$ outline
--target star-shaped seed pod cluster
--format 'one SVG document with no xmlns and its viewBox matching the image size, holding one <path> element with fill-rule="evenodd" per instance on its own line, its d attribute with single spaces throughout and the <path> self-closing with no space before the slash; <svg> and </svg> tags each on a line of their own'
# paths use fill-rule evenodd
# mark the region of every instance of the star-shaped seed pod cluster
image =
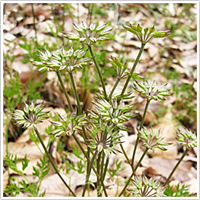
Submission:
<svg viewBox="0 0 200 200">
<path fill-rule="evenodd" d="M 79 41 L 79 42 L 88 45 L 86 46 L 90 46 L 96 43 L 96 42 L 108 40 L 110 39 L 107 37 L 110 32 L 111 32 L 112 28 L 110 27 L 106 29 L 107 22 L 102 25 L 98 25 L 98 23 L 93 23 L 89 25 L 88 25 L 84 22 L 83 21 L 80 25 L 73 23 L 74 30 L 75 29 L 78 33 L 79 34 L 73 33 L 67 33 L 63 35 L 67 38 L 67 39 Z"/>
<path fill-rule="evenodd" d="M 136 26 L 130 23 L 123 25 L 124 29 L 125 29 L 134 34 L 142 44 L 144 44 L 148 43 L 151 39 L 156 38 L 162 38 L 167 37 L 170 33 L 170 31 L 169 30 L 165 31 L 155 31 L 155 27 L 153 26 L 149 28 L 144 28 L 139 25 L 139 24 Z"/>
<path fill-rule="evenodd" d="M 83 50 L 81 49 L 75 50 L 71 47 L 70 49 L 66 51 L 64 48 L 62 48 L 53 53 L 51 53 L 47 50 L 43 51 L 45 52 L 39 51 L 39 59 L 40 57 L 41 61 L 36 61 L 32 63 L 34 65 L 33 66 L 37 67 L 39 71 L 60 71 L 65 69 L 67 72 L 71 73 L 76 69 L 83 68 L 81 67 L 87 66 L 92 64 L 91 59 L 90 57 L 84 57 L 85 53 L 86 55 L 87 50 Z"/>
</svg>

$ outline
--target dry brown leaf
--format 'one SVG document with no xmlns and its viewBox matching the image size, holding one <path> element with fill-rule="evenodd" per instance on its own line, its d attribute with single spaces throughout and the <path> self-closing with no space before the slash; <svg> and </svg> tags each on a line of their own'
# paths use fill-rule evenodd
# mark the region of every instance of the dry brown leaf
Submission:
<svg viewBox="0 0 200 200">
<path fill-rule="evenodd" d="M 38 31 L 39 31 L 43 33 L 47 33 L 51 32 L 51 28 L 53 32 L 56 32 L 56 28 L 55 23 L 51 20 L 45 20 L 47 21 L 40 22 L 38 25 Z"/>
<path fill-rule="evenodd" d="M 9 31 L 15 27 L 17 25 L 13 23 L 8 20 L 4 19 L 3 28 L 2 27 L 3 31 Z"/>
<path fill-rule="evenodd" d="M 26 36 L 31 30 L 26 28 L 23 26 L 16 26 L 15 28 L 10 31 L 10 33 L 14 34 L 15 35 L 21 34 L 22 36 Z"/>
<path fill-rule="evenodd" d="M 50 5 L 37 4 L 33 4 L 34 12 L 35 16 L 37 16 L 37 17 L 41 15 L 45 16 L 45 19 L 51 18 L 52 14 L 51 7 Z M 32 10 L 31 4 L 26 4 L 26 5 L 23 10 L 23 13 L 28 16 L 32 16 L 33 15 Z"/>
<path fill-rule="evenodd" d="M 9 33 L 5 33 L 3 37 L 5 41 L 6 40 L 10 42 L 14 40 L 16 38 L 13 34 Z"/>
<path fill-rule="evenodd" d="M 23 159 L 25 155 L 27 155 L 27 159 L 30 160 L 34 160 L 42 157 L 42 155 L 38 148 L 35 144 L 29 144 L 22 142 L 23 143 L 19 142 L 9 142 L 8 145 L 8 149 L 10 154 L 14 155 L 18 155 L 16 156 L 20 159 Z M 39 143 L 39 146 L 42 152 L 44 153 L 44 151 L 41 145 Z M 47 145 L 47 141 L 44 141 L 45 145 Z"/>
<path fill-rule="evenodd" d="M 181 66 L 187 70 L 190 70 L 190 67 L 198 65 L 197 64 L 197 53 L 193 53 L 193 54 L 183 57 L 181 57 L 180 62 Z"/>
<path fill-rule="evenodd" d="M 199 190 L 197 182 L 197 179 L 195 178 L 194 178 L 190 179 L 190 180 L 185 182 L 184 184 L 190 185 L 189 186 L 189 193 L 193 194 L 197 194 Z"/>
<path fill-rule="evenodd" d="M 146 47 L 148 50 L 148 52 L 151 58 L 154 58 L 157 54 L 160 58 L 160 54 L 159 56 L 158 51 L 159 50 L 157 46 L 155 45 L 150 44 L 152 43 L 147 43 Z"/>
<path fill-rule="evenodd" d="M 158 175 L 162 175 L 163 177 L 167 178 L 171 172 L 171 171 L 178 161 L 176 160 L 170 160 L 158 157 L 154 157 L 149 159 L 149 167 L 151 167 L 155 170 L 156 170 Z M 175 172 L 172 177 L 172 179 L 175 179 L 183 182 L 188 181 L 191 177 L 190 178 L 191 174 L 187 173 L 191 170 L 192 163 L 191 162 L 187 162 L 183 161 L 181 163 Z"/>
<path fill-rule="evenodd" d="M 38 22 L 37 18 L 33 19 L 35 18 L 32 16 L 28 17 L 27 16 L 23 22 L 23 26 L 31 24 L 34 24 L 34 19 L 35 21 L 35 24 L 38 24 Z"/>
<path fill-rule="evenodd" d="M 188 53 L 188 50 L 192 50 L 195 49 L 196 45 L 197 45 L 197 41 L 195 40 L 187 43 L 180 42 L 178 43 L 179 47 L 180 50 L 183 51 L 187 51 Z"/>
<path fill-rule="evenodd" d="M 9 177 L 8 170 L 4 170 L 3 175 L 3 192 L 5 190 L 7 186 L 9 181 Z"/>
<path fill-rule="evenodd" d="M 144 122 L 145 125 L 149 125 L 151 123 L 157 123 L 157 119 L 154 113 L 150 110 L 148 110 L 145 117 Z"/>
<path fill-rule="evenodd" d="M 41 183 L 40 190 L 40 192 L 46 191 L 45 197 L 66 197 L 70 196 L 69 191 L 60 179 L 57 174 L 53 174 L 55 175 L 52 175 L 43 179 Z M 78 174 L 77 172 L 71 171 L 66 175 L 61 173 L 61 175 L 66 182 L 66 183 L 70 185 L 70 189 L 71 188 L 73 192 L 77 186 L 81 186 L 84 185 L 85 181 L 85 175 L 83 174 Z M 91 173 L 90 179 L 92 182 L 96 182 L 96 176 L 95 176 L 92 174 Z"/>
<path fill-rule="evenodd" d="M 17 56 L 12 64 L 12 68 L 20 74 L 20 73 L 25 72 L 30 72 L 31 70 L 31 68 L 29 64 L 23 64 L 22 61 L 24 58 L 23 56 L 18 56 L 18 58 Z"/>
</svg>

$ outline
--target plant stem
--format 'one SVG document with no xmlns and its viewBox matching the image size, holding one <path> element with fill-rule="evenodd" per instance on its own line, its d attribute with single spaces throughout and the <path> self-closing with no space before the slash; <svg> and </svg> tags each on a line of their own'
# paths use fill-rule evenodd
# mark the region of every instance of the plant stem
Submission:
<svg viewBox="0 0 200 200">
<path fill-rule="evenodd" d="M 94 62 L 96 68 L 99 76 L 100 78 L 101 84 L 102 86 L 105 99 L 108 100 L 106 91 L 105 86 L 102 75 L 100 71 L 99 66 L 97 62 L 94 54 L 91 46 L 88 46 L 88 47 L 90 51 L 90 53 Z"/>
<path fill-rule="evenodd" d="M 141 122 L 139 130 L 141 130 L 143 126 L 144 121 L 147 111 L 150 101 L 151 100 L 147 100 L 145 108 Z M 134 167 L 134 162 L 136 151 L 139 141 L 139 135 L 137 135 L 136 143 L 135 144 L 132 158 L 132 162 L 131 165 L 133 169 Z"/>
<path fill-rule="evenodd" d="M 92 167 L 92 165 L 95 163 L 93 163 L 95 159 L 98 152 L 97 150 L 96 150 L 93 156 L 89 166 L 88 171 L 86 178 L 86 183 L 83 190 L 82 197 L 84 197 L 88 183 L 90 174 Z"/>
<path fill-rule="evenodd" d="M 100 175 L 100 168 L 101 170 L 100 165 L 101 156 L 102 152 L 101 151 L 98 155 L 97 162 L 97 173 Z M 100 192 L 99 192 L 101 184 L 100 185 L 100 181 L 98 177 L 97 179 L 97 192 L 98 198 L 100 196 Z M 101 177 L 102 176 L 100 176 L 100 177 Z"/>
<path fill-rule="evenodd" d="M 134 170 L 134 162 L 136 151 L 139 141 L 139 135 L 137 135 L 136 143 L 135 144 L 133 153 L 132 158 L 131 166 Z"/>
<path fill-rule="evenodd" d="M 103 180 L 105 180 L 103 178 L 103 174 L 104 170 L 103 172 L 104 166 L 105 153 L 103 151 L 102 155 L 103 153 L 102 157 L 101 168 L 100 175 Z"/>
<path fill-rule="evenodd" d="M 120 81 L 120 78 L 117 78 L 117 81 L 116 81 L 114 86 L 113 87 L 111 92 L 109 96 L 109 99 L 111 99 L 112 95 L 114 92 L 116 88 Z"/>
<path fill-rule="evenodd" d="M 72 134 L 73 137 L 81 150 L 85 157 L 86 157 L 88 166 L 87 169 L 89 169 L 90 163 L 89 154 L 87 154 L 80 143 L 78 139 L 75 135 L 76 134 Z M 101 185 L 102 184 L 105 195 L 107 198 L 107 194 L 104 183 L 103 184 L 103 180 L 100 176 Z M 95 169 L 95 168 L 92 164 L 92 168 L 97 177 L 99 176 L 99 175 Z"/>
<path fill-rule="evenodd" d="M 172 176 L 181 162 L 182 162 L 183 158 L 186 156 L 189 151 L 189 149 L 186 149 L 182 156 L 177 163 L 171 172 L 164 184 L 165 187 L 169 182 Z"/>
<path fill-rule="evenodd" d="M 33 19 L 33 25 L 35 32 L 35 42 L 38 47 L 37 33 L 36 25 L 35 20 L 35 16 L 33 3 L 31 4 Z"/>
<path fill-rule="evenodd" d="M 73 112 L 73 108 L 67 93 L 64 86 L 61 76 L 59 71 L 56 71 L 57 76 L 63 91 L 69 106 L 71 112 Z"/>
<path fill-rule="evenodd" d="M 93 8 L 94 4 L 93 3 L 90 3 L 89 7 L 88 5 L 88 13 L 87 20 L 88 24 L 91 24 L 92 20 Z"/>
<path fill-rule="evenodd" d="M 89 158 L 82 146 L 79 141 L 75 134 L 72 134 L 72 135 L 79 147 L 86 158 L 87 160 L 87 162 L 89 162 Z"/>
<path fill-rule="evenodd" d="M 141 162 L 146 154 L 148 150 L 148 148 L 146 148 L 144 152 L 143 153 L 143 154 L 137 164 L 131 175 L 128 180 L 126 184 L 121 192 L 118 197 L 120 197 L 125 191 L 125 190 L 129 184 L 132 178 L 135 173 L 135 172 L 139 166 Z"/>
<path fill-rule="evenodd" d="M 71 82 L 72 84 L 72 86 L 76 100 L 77 102 L 78 112 L 79 116 L 81 114 L 81 110 L 80 101 L 77 93 L 75 84 L 74 79 L 72 73 L 69 73 Z"/>
<path fill-rule="evenodd" d="M 63 6 L 62 21 L 62 32 L 64 32 L 65 18 L 65 4 L 61 5 Z M 63 47 L 64 45 L 64 34 L 62 37 Z"/>
<path fill-rule="evenodd" d="M 139 131 L 140 130 L 141 130 L 143 126 L 145 117 L 147 112 L 148 107 L 150 103 L 150 100 L 147 100 L 145 108 L 141 122 L 140 127 Z"/>
<path fill-rule="evenodd" d="M 142 44 L 141 48 L 138 54 L 133 66 L 129 76 L 128 77 L 125 83 L 121 93 L 121 95 L 122 97 L 127 87 L 129 82 L 136 67 L 138 63 L 140 58 L 145 46 L 145 44 Z"/>
<path fill-rule="evenodd" d="M 57 174 L 60 178 L 64 184 L 69 190 L 74 197 L 76 197 L 75 193 L 74 193 L 66 182 L 61 175 L 54 163 L 48 151 L 47 150 L 47 149 L 44 144 L 40 134 L 37 128 L 36 127 L 35 125 L 34 127 L 33 127 L 36 134 L 46 154 L 52 166 Z"/>
<path fill-rule="evenodd" d="M 109 162 L 109 157 L 107 157 L 104 169 L 103 176 L 103 181 L 105 178 L 106 174 Z"/>
<path fill-rule="evenodd" d="M 122 144 L 120 142 L 120 146 L 123 153 L 125 157 L 127 162 L 128 162 L 129 165 L 130 163 L 131 167 L 132 167 L 131 163 L 127 155 L 125 150 L 124 149 Z"/>
</svg>

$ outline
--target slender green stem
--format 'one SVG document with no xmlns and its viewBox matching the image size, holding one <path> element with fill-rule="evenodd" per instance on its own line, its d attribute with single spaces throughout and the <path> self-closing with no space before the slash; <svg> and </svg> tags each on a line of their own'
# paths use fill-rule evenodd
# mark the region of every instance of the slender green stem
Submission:
<svg viewBox="0 0 200 200">
<path fill-rule="evenodd" d="M 131 167 L 134 168 L 134 162 L 136 151 L 139 141 L 139 135 L 137 135 L 136 143 L 135 144 L 133 153 L 132 158 Z"/>
<path fill-rule="evenodd" d="M 145 108 L 142 119 L 140 125 L 140 131 L 142 129 L 146 115 L 149 104 L 150 104 L 150 100 L 147 100 Z"/>
<path fill-rule="evenodd" d="M 107 157 L 104 169 L 103 176 L 103 181 L 105 178 L 106 174 L 109 162 L 109 157 Z"/>
<path fill-rule="evenodd" d="M 88 47 L 90 51 L 90 53 L 94 62 L 95 66 L 97 70 L 98 74 L 99 75 L 102 86 L 105 99 L 108 100 L 106 91 L 105 86 L 101 72 L 99 66 L 97 62 L 94 54 L 91 46 L 88 46 Z"/>
<path fill-rule="evenodd" d="M 129 82 L 136 67 L 138 63 L 140 58 L 145 46 L 145 44 L 142 44 L 141 48 L 135 61 L 129 76 L 128 77 L 125 83 L 121 93 L 121 95 L 122 97 L 127 87 Z"/>
<path fill-rule="evenodd" d="M 72 134 L 72 135 L 79 147 L 86 158 L 87 160 L 87 162 L 89 162 L 89 158 L 82 146 L 79 141 L 75 134 Z"/>
<path fill-rule="evenodd" d="M 101 156 L 102 152 L 101 151 L 98 155 L 97 162 L 97 172 L 100 176 L 101 173 L 100 172 L 101 167 L 100 169 L 100 164 Z M 102 177 L 98 177 L 97 180 L 97 194 L 99 198 L 100 196 L 100 192 L 99 191 L 101 186 L 100 182 L 100 178 Z"/>
<path fill-rule="evenodd" d="M 147 100 L 145 108 L 142 119 L 140 125 L 140 131 L 142 129 L 144 122 L 144 121 L 147 111 L 150 101 L 151 100 Z M 139 141 L 139 135 L 137 135 L 136 143 L 135 144 L 133 153 L 132 158 L 132 162 L 131 165 L 133 169 L 134 167 L 134 162 L 136 151 Z"/>
<path fill-rule="evenodd" d="M 114 86 L 113 87 L 111 92 L 109 96 L 109 99 L 111 99 L 112 95 L 114 92 L 116 88 L 120 81 L 120 78 L 117 78 L 117 81 L 116 81 Z"/>
<path fill-rule="evenodd" d="M 69 73 L 71 82 L 72 84 L 72 86 L 74 93 L 77 103 L 78 110 L 78 114 L 81 114 L 81 110 L 80 101 L 77 93 L 75 84 L 74 79 L 72 73 Z"/>
<path fill-rule="evenodd" d="M 128 180 L 126 184 L 123 189 L 119 195 L 119 197 L 124 193 L 132 178 L 135 173 L 135 172 L 139 166 L 141 162 L 146 154 L 148 150 L 148 148 L 146 148 L 144 152 L 143 153 L 143 154 L 137 164 L 131 175 Z"/>
<path fill-rule="evenodd" d="M 104 165 L 105 153 L 103 152 L 101 164 L 101 168 L 100 175 L 102 179 L 103 177 L 103 174 L 104 170 L 103 172 L 104 168 Z M 105 179 L 103 179 L 103 180 L 104 180 Z"/>
<path fill-rule="evenodd" d="M 121 149 L 126 159 L 126 160 L 128 163 L 129 164 L 132 166 L 130 161 L 126 153 L 125 149 L 124 149 L 122 144 L 120 144 Z"/>
<path fill-rule="evenodd" d="M 83 134 L 82 135 L 85 142 L 87 139 L 87 137 L 86 132 L 84 127 L 82 127 Z"/>
<path fill-rule="evenodd" d="M 36 134 L 46 154 L 52 166 L 57 174 L 60 178 L 64 184 L 69 190 L 71 194 L 75 197 L 76 197 L 75 193 L 74 193 L 66 182 L 61 175 L 54 163 L 48 151 L 47 150 L 47 149 L 44 144 L 41 136 L 37 128 L 36 127 L 35 125 L 34 127 L 33 127 Z"/>
<path fill-rule="evenodd" d="M 182 156 L 177 163 L 171 172 L 164 184 L 165 187 L 169 182 L 172 176 L 181 162 L 182 162 L 183 158 L 186 156 L 189 151 L 189 149 L 186 149 Z"/>
<path fill-rule="evenodd" d="M 37 46 L 38 46 L 37 33 L 36 25 L 35 18 L 34 8 L 33 3 L 31 4 L 33 19 L 33 25 L 35 32 L 35 41 Z"/>
<path fill-rule="evenodd" d="M 64 84 L 63 82 L 59 71 L 56 71 L 57 76 L 63 91 L 69 106 L 71 112 L 73 112 L 73 108 L 67 93 L 65 89 Z"/>
<path fill-rule="evenodd" d="M 91 3 L 90 5 L 91 5 L 89 9 L 89 24 L 93 23 L 92 22 L 93 8 L 95 4 Z"/>
<path fill-rule="evenodd" d="M 65 18 L 65 4 L 63 4 L 62 7 L 63 7 L 62 20 L 62 32 L 64 32 Z M 63 47 L 64 45 L 64 34 L 62 37 Z"/>
<path fill-rule="evenodd" d="M 104 166 L 105 154 L 102 150 L 102 154 L 101 152 L 102 156 L 100 157 L 102 158 L 100 167 L 101 167 L 99 171 L 100 179 L 100 180 L 104 181 L 104 177 L 105 179 L 104 174 Z M 97 193 L 98 191 L 98 196 L 102 196 L 102 191 L 101 194 L 98 190 Z M 101 182 L 101 185 L 99 185 L 99 190 L 100 188 L 100 187 L 102 184 Z M 107 170 L 107 165 L 106 168 L 105 170 Z"/>
<path fill-rule="evenodd" d="M 76 134 L 72 134 L 72 135 L 79 147 L 86 158 L 87 160 L 87 166 L 88 164 L 87 170 L 88 170 L 90 165 L 90 161 L 89 154 L 86 153 L 79 141 L 75 135 Z M 92 167 L 92 168 L 97 177 L 100 177 L 100 180 L 103 187 L 104 192 L 106 197 L 107 197 L 107 194 L 104 183 L 103 184 L 103 180 L 99 175 L 96 170 L 93 164 Z"/>
<path fill-rule="evenodd" d="M 90 174 L 92 167 L 92 166 L 94 163 L 94 161 L 98 153 L 98 151 L 96 150 L 93 156 L 89 166 L 88 171 L 86 178 L 86 183 L 83 190 L 82 197 L 86 196 L 85 195 L 85 191 L 86 193 L 87 186 L 89 179 Z"/>
</svg>

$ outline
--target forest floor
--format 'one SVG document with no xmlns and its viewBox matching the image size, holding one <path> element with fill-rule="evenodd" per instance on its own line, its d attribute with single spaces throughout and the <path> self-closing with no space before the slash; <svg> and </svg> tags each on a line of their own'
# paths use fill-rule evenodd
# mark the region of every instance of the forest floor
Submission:
<svg viewBox="0 0 200 200">
<path fill-rule="evenodd" d="M 144 27 L 155 25 L 156 30 L 172 30 L 168 38 L 155 38 L 147 44 L 135 71 L 148 80 L 155 80 L 161 84 L 169 83 L 174 93 L 163 102 L 154 101 L 150 104 L 144 124 L 147 127 L 151 127 L 155 130 L 161 129 L 161 133 L 166 142 L 173 143 L 167 151 L 156 150 L 148 152 L 137 171 L 138 176 L 144 174 L 149 177 L 155 176 L 161 177 L 161 183 L 169 176 L 170 170 L 182 155 L 184 149 L 176 141 L 176 127 L 185 127 L 196 134 L 197 130 L 197 5 L 188 3 L 175 4 L 131 3 L 122 4 L 100 3 L 92 6 L 86 3 L 76 4 L 46 4 L 35 3 L 32 8 L 31 3 L 5 3 L 3 7 L 3 73 L 4 83 L 3 106 L 4 124 L 3 147 L 3 159 L 5 160 L 6 154 L 17 155 L 18 160 L 17 167 L 22 168 L 21 160 L 27 155 L 28 167 L 24 170 L 24 174 L 30 182 L 36 181 L 32 169 L 43 156 L 35 144 L 30 138 L 31 128 L 25 129 L 16 126 L 12 119 L 12 112 L 16 109 L 22 109 L 24 102 L 36 101 L 39 105 L 42 101 L 52 114 L 57 112 L 65 114 L 66 100 L 64 95 L 60 89 L 55 72 L 41 74 L 31 65 L 32 61 L 38 60 L 38 50 L 46 49 L 54 51 L 66 44 L 68 50 L 72 43 L 63 37 L 63 32 L 74 32 L 72 22 L 79 24 L 83 21 L 89 22 L 107 22 L 113 29 L 109 36 L 111 40 L 95 45 L 95 53 L 103 75 L 103 79 L 106 80 L 106 90 L 111 91 L 116 79 L 116 71 L 109 62 L 110 55 L 120 58 L 131 69 L 140 47 L 140 43 L 131 33 L 124 30 L 122 26 L 125 22 L 138 23 Z M 74 154 L 76 144 L 72 137 L 67 136 L 51 141 L 47 134 L 52 131 L 52 124 L 46 119 L 43 123 L 38 124 L 38 128 L 43 138 L 45 144 L 49 143 L 51 154 L 58 166 L 63 168 L 64 172 L 68 171 L 68 175 L 63 175 L 70 184 L 77 196 L 81 196 L 86 177 L 77 170 L 73 170 L 73 166 L 63 164 L 63 158 L 65 158 L 76 167 L 79 160 Z M 172 177 L 171 185 L 174 191 L 177 184 L 189 184 L 189 194 L 196 196 L 198 191 L 197 184 L 197 148 L 193 148 L 188 154 Z M 80 98 L 85 112 L 89 109 L 94 109 L 93 101 L 94 95 L 98 90 L 100 84 L 93 66 L 89 69 L 76 71 L 74 76 Z M 119 184 L 131 173 L 131 168 L 122 154 L 118 153 L 111 155 L 109 166 L 110 171 L 116 170 L 116 163 L 120 165 L 120 169 L 112 176 L 108 173 L 106 179 L 106 186 L 110 197 L 114 197 L 123 185 Z M 131 158 L 136 138 L 137 126 L 144 110 L 146 99 L 134 93 L 135 108 L 139 113 L 138 117 L 132 118 L 126 125 L 131 131 L 123 131 L 124 148 L 129 158 Z M 52 168 L 41 182 L 40 191 L 46 190 L 45 197 L 56 197 L 69 196 L 68 191 L 57 177 Z M 12 183 L 23 179 L 23 175 L 12 171 L 4 162 L 3 183 L 3 191 Z M 65 86 L 73 106 L 77 105 L 67 76 Z M 144 150 L 140 142 L 136 157 L 136 163 Z M 20 191 L 17 197 L 26 197 L 30 193 Z M 124 83 L 123 80 L 118 86 L 115 92 L 121 91 Z M 91 189 L 90 197 L 96 196 L 96 192 Z M 95 178 L 91 175 L 91 181 L 95 182 Z M 128 91 L 134 92 L 129 86 Z M 76 48 L 80 48 L 79 43 Z"/>
</svg>

